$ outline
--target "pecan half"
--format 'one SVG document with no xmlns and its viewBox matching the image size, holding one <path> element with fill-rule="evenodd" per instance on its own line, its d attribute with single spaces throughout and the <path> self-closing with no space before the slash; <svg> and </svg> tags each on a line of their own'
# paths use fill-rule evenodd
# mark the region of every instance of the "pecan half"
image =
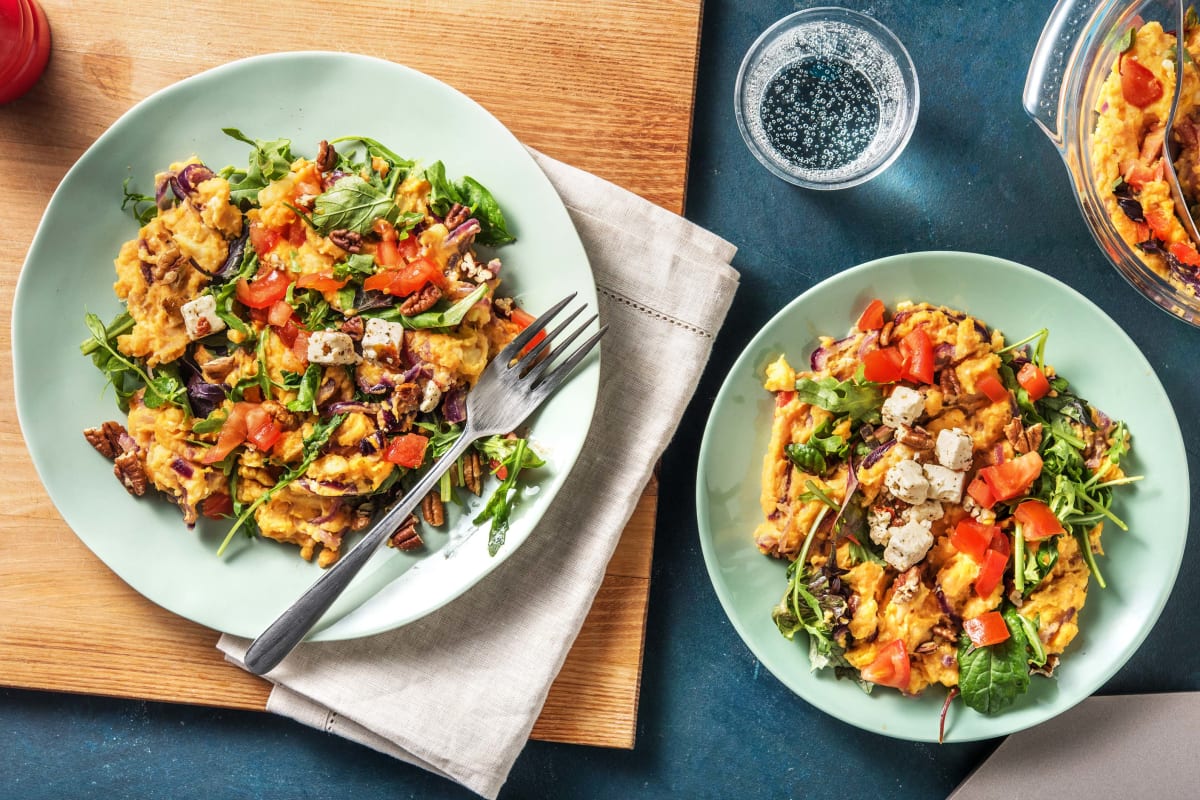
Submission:
<svg viewBox="0 0 1200 800">
<path fill-rule="evenodd" d="M 338 229 L 331 232 L 329 235 L 330 240 L 336 245 L 347 252 L 356 254 L 361 252 L 362 242 L 362 235 L 355 231 L 347 229 Z"/>
<path fill-rule="evenodd" d="M 394 548 L 405 551 L 412 550 L 423 546 L 423 541 L 416 530 L 417 519 L 415 515 L 411 515 L 389 538 L 388 545 Z"/>
<path fill-rule="evenodd" d="M 927 451 L 934 449 L 934 439 L 927 431 L 920 427 L 911 428 L 901 427 L 895 431 L 895 437 L 897 441 L 915 450 Z"/>
<path fill-rule="evenodd" d="M 122 453 L 115 458 L 114 465 L 114 473 L 129 493 L 135 496 L 142 496 L 146 491 L 149 481 L 141 462 L 134 451 L 128 451 Z"/>
<path fill-rule="evenodd" d="M 426 495 L 422 500 L 421 509 L 422 516 L 425 522 L 434 527 L 441 527 L 445 522 L 445 510 L 444 505 L 439 495 L 434 491 Z"/>
<path fill-rule="evenodd" d="M 468 219 L 470 215 L 470 209 L 458 203 L 453 203 L 444 220 L 444 223 L 447 229 L 452 231 Z"/>
<path fill-rule="evenodd" d="M 1043 437 L 1043 427 L 1042 423 L 1037 423 L 1025 430 L 1025 435 L 1031 451 L 1037 451 L 1040 447 Z"/>
<path fill-rule="evenodd" d="M 374 504 L 369 502 L 358 506 L 354 511 L 350 525 L 350 530 L 355 531 L 362 531 L 370 525 L 374 512 Z"/>
<path fill-rule="evenodd" d="M 1029 452 L 1029 443 L 1022 422 L 1020 418 L 1014 417 L 1003 429 L 1006 438 L 1017 453 L 1025 453 Z"/>
<path fill-rule="evenodd" d="M 401 315 L 411 317 L 424 312 L 433 307 L 442 296 L 440 288 L 428 282 L 419 290 L 407 298 L 400 306 Z"/>
<path fill-rule="evenodd" d="M 482 496 L 483 468 L 481 454 L 476 451 L 471 451 L 462 459 L 463 477 L 463 483 L 475 496 Z"/>
<path fill-rule="evenodd" d="M 937 642 L 930 640 L 925 642 L 924 642 L 917 647 L 914 652 L 920 654 L 926 654 L 935 651 L 938 647 Z"/>
<path fill-rule="evenodd" d="M 939 624 L 933 626 L 931 630 L 934 635 L 949 641 L 956 641 L 958 637 L 954 628 L 948 625 L 939 623 Z"/>
<path fill-rule="evenodd" d="M 318 147 L 318 151 L 316 159 L 316 163 L 321 172 L 330 172 L 335 166 L 339 156 L 327 140 L 320 140 Z"/>
<path fill-rule="evenodd" d="M 348 318 L 344 321 L 340 327 L 340 331 L 347 334 L 355 341 L 360 341 L 365 331 L 365 322 L 361 316 L 356 315 Z"/>
<path fill-rule="evenodd" d="M 125 450 L 120 441 L 123 434 L 127 435 L 125 428 L 119 423 L 115 421 L 106 421 L 101 426 L 85 429 L 83 433 L 88 442 L 107 459 L 114 459 Z"/>
<path fill-rule="evenodd" d="M 894 582 L 892 602 L 897 605 L 903 605 L 909 603 L 916 597 L 920 584 L 920 569 L 914 566 L 897 576 Z"/>
<path fill-rule="evenodd" d="M 943 368 L 938 375 L 938 383 L 943 392 L 945 404 L 952 405 L 957 399 L 962 392 L 962 387 L 953 368 Z"/>
</svg>

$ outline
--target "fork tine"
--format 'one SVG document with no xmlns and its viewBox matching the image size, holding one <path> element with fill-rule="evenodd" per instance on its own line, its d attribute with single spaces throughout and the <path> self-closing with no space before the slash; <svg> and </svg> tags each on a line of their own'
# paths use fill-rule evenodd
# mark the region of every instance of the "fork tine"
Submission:
<svg viewBox="0 0 1200 800">
<path fill-rule="evenodd" d="M 519 356 L 519 363 L 524 364 L 535 364 L 541 355 L 552 343 L 555 338 L 575 320 L 587 307 L 582 306 L 575 310 L 552 331 L 548 332 L 538 344 Z M 544 360 L 550 360 L 556 354 L 552 353 Z"/>
<path fill-rule="evenodd" d="M 529 359 L 524 362 L 530 364 L 529 369 L 521 376 L 528 379 L 534 384 L 543 373 L 548 371 L 557 358 L 562 355 L 573 342 L 598 318 L 599 314 L 593 314 L 591 317 L 578 326 L 568 337 L 542 358 L 537 360 Z M 565 324 L 551 334 L 541 344 L 545 345 L 554 336 L 561 332 L 562 328 L 566 328 Z M 572 319 L 585 309 L 581 309 L 572 315 Z"/>
<path fill-rule="evenodd" d="M 608 329 L 608 325 L 604 325 L 583 343 L 557 367 L 543 377 L 538 378 L 533 388 L 544 395 L 553 392 L 585 357 L 592 351 Z"/>
<path fill-rule="evenodd" d="M 530 341 L 548 325 L 551 320 L 572 300 L 576 297 L 577 292 L 572 292 L 547 310 L 522 331 L 504 348 L 497 354 L 496 361 L 506 365 L 513 360 Z"/>
</svg>

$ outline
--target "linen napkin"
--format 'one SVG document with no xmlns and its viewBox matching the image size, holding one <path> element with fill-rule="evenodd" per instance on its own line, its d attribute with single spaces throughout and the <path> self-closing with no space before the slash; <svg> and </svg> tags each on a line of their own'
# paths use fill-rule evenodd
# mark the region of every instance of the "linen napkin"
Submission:
<svg viewBox="0 0 1200 800">
<path fill-rule="evenodd" d="M 528 737 L 550 687 L 587 614 L 618 539 L 692 395 L 737 286 L 738 275 L 729 265 L 736 248 L 718 237 L 604 180 L 533 152 L 566 205 L 590 259 L 598 293 L 601 322 L 611 327 L 602 344 L 600 390 L 590 431 L 572 473 L 530 537 L 507 561 L 464 595 L 433 614 L 397 630 L 364 639 L 301 645 L 267 676 L 275 683 L 267 709 L 353 740 L 452 779 L 486 797 L 495 798 Z M 217 644 L 230 660 L 240 664 L 249 641 L 224 635 Z"/>
<path fill-rule="evenodd" d="M 1058 717 L 1030 729 L 1012 735 L 949 796 L 948 800 L 1039 800 L 1051 792 L 1057 800 L 1093 800 L 1097 798 L 1195 798 L 1200 777 L 1200 762 L 1196 757 L 1196 743 L 1200 738 L 1200 692 L 1183 692 L 1146 695 L 1093 696 Z"/>
</svg>

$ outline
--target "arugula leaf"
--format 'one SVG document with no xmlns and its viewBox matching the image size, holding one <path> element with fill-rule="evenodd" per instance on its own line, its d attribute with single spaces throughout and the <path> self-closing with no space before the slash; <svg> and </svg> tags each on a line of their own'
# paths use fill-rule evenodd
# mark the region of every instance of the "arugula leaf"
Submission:
<svg viewBox="0 0 1200 800">
<path fill-rule="evenodd" d="M 218 408 L 213 411 L 209 416 L 202 420 L 196 420 L 192 426 L 193 433 L 209 433 L 219 431 L 223 426 L 228 416 L 222 409 Z"/>
<path fill-rule="evenodd" d="M 1037 548 L 1033 555 L 1024 559 L 1024 566 L 1023 570 L 1024 586 L 1023 595 L 1028 596 L 1049 574 L 1057 562 L 1059 555 L 1057 541 L 1057 537 L 1052 537 L 1039 543 Z"/>
<path fill-rule="evenodd" d="M 1013 616 L 1018 614 L 1010 604 L 1002 613 L 1010 635 L 1004 642 L 976 648 L 965 632 L 961 633 L 958 650 L 959 686 L 963 700 L 968 707 L 986 715 L 993 715 L 1012 705 L 1016 698 L 1025 693 L 1029 687 L 1028 646 L 1024 625 Z"/>
<path fill-rule="evenodd" d="M 316 397 L 320 383 L 322 372 L 321 366 L 317 364 L 310 364 L 297 382 L 296 388 L 298 392 L 296 399 L 286 404 L 287 409 L 294 412 L 310 412 L 314 414 L 318 413 Z"/>
<path fill-rule="evenodd" d="M 230 166 L 222 169 L 219 175 L 229 181 L 231 200 L 236 204 L 256 203 L 258 193 L 271 182 L 289 174 L 293 157 L 290 149 L 291 141 L 287 139 L 265 140 L 252 139 L 236 128 L 222 128 L 225 134 L 252 147 L 247 170 L 238 170 Z"/>
<path fill-rule="evenodd" d="M 817 382 L 807 377 L 796 380 L 796 392 L 800 400 L 825 409 L 839 415 L 844 414 L 849 416 L 853 422 L 861 421 L 876 424 L 881 421 L 880 409 L 883 403 L 883 397 L 879 385 L 871 382 L 851 380 L 840 381 L 832 377 L 826 377 Z"/>
<path fill-rule="evenodd" d="M 369 232 L 374 221 L 381 218 L 396 225 L 402 213 L 390 195 L 357 175 L 350 175 L 340 179 L 328 190 L 316 198 L 311 221 L 317 231 L 323 235 L 328 235 L 331 231 L 343 229 L 365 234 Z M 401 227 L 407 228 L 420 219 L 420 215 L 406 214 L 404 223 Z"/>
<path fill-rule="evenodd" d="M 346 259 L 334 265 L 333 270 L 333 277 L 338 280 L 345 280 L 357 277 L 368 277 L 374 274 L 376 270 L 376 263 L 373 255 L 365 253 L 349 254 Z"/>
<path fill-rule="evenodd" d="M 810 479 L 805 480 L 806 491 L 798 495 L 798 499 L 805 502 L 819 501 L 836 511 L 841 507 L 823 490 Z"/>
<path fill-rule="evenodd" d="M 128 175 L 122 183 L 123 195 L 121 210 L 127 210 L 127 205 L 132 204 L 131 212 L 141 225 L 146 225 L 158 212 L 155 196 L 130 191 L 129 185 L 133 177 Z M 148 204 L 147 208 L 140 207 L 144 204 Z"/>
<path fill-rule="evenodd" d="M 376 140 L 367 137 L 357 136 L 346 136 L 332 140 L 329 144 L 336 144 L 347 141 L 354 141 L 363 144 L 369 155 L 381 158 L 388 162 L 392 169 L 402 172 L 406 172 L 414 166 L 415 162 L 403 158 Z"/>
<path fill-rule="evenodd" d="M 510 456 L 502 464 L 508 471 L 500 485 L 492 494 L 481 512 L 473 519 L 476 525 L 491 520 L 488 544 L 489 554 L 494 557 L 504 543 L 509 526 L 509 520 L 515 500 L 514 494 L 517 486 L 517 480 L 523 469 L 542 465 L 542 460 L 530 451 L 527 440 L 523 439 L 516 439 L 514 448 Z M 531 454 L 536 460 L 536 464 L 531 463 L 527 458 Z"/>
<path fill-rule="evenodd" d="M 251 504 L 240 511 L 234 523 L 217 551 L 217 555 L 221 556 L 233 538 L 236 532 L 249 522 L 256 509 L 267 502 L 281 490 L 304 474 L 316 459 L 335 431 L 348 415 L 339 414 L 315 425 L 311 433 L 303 440 L 302 449 L 303 456 L 300 462 L 280 475 L 275 484 L 258 496 Z M 233 497 L 237 498 L 235 490 Z"/>
<path fill-rule="evenodd" d="M 482 245 L 499 246 L 516 241 L 507 228 L 507 223 L 499 206 L 490 192 L 481 184 L 469 176 L 456 183 L 447 178 L 444 165 L 440 160 L 425 168 L 424 177 L 431 185 L 430 208 L 438 215 L 444 217 L 455 202 L 470 209 L 473 217 L 479 221 L 481 230 L 475 239 Z"/>
<path fill-rule="evenodd" d="M 177 405 L 190 417 L 191 411 L 186 389 L 173 365 L 164 365 L 154 370 L 144 367 L 139 360 L 127 358 L 117 350 L 116 337 L 133 326 L 132 318 L 126 313 L 120 315 L 106 327 L 96 314 L 87 312 L 84 321 L 92 336 L 80 345 L 81 353 L 92 356 L 93 363 L 105 375 L 116 394 L 119 408 L 127 413 L 130 398 L 144 386 L 143 403 L 150 408 L 158 408 L 167 403 Z"/>
</svg>

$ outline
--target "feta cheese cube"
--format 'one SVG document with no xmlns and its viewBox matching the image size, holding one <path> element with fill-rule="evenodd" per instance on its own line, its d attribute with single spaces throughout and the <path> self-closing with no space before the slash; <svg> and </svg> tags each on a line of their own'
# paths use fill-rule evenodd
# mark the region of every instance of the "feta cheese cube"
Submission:
<svg viewBox="0 0 1200 800">
<path fill-rule="evenodd" d="M 432 379 L 425 384 L 422 399 L 419 405 L 419 410 L 424 413 L 430 413 L 436 408 L 442 396 L 442 391 Z"/>
<path fill-rule="evenodd" d="M 883 508 L 877 509 L 872 508 L 868 514 L 868 521 L 871 540 L 880 545 L 887 545 L 890 538 L 890 527 L 892 519 L 892 514 L 888 510 Z"/>
<path fill-rule="evenodd" d="M 367 318 L 361 342 L 363 357 L 370 360 L 397 359 L 403 347 L 403 340 L 404 328 L 402 324 L 391 322 L 377 318 Z"/>
<path fill-rule="evenodd" d="M 913 522 L 930 522 L 942 518 L 944 514 L 944 510 L 940 502 L 935 499 L 928 499 L 921 503 L 913 505 L 904 512 L 903 516 L 906 521 Z"/>
<path fill-rule="evenodd" d="M 922 560 L 935 542 L 928 523 L 909 522 L 902 526 L 892 528 L 890 540 L 883 554 L 884 560 L 895 569 L 903 572 Z"/>
<path fill-rule="evenodd" d="M 924 469 L 924 475 L 927 480 L 929 489 L 929 496 L 945 502 L 956 503 L 961 502 L 965 480 L 965 473 L 952 470 L 937 464 L 925 464 Z"/>
<path fill-rule="evenodd" d="M 905 502 L 915 505 L 926 500 L 930 486 L 925 474 L 920 464 L 910 459 L 906 459 L 892 466 L 885 475 L 885 485 L 892 495 Z"/>
<path fill-rule="evenodd" d="M 943 466 L 956 471 L 965 471 L 970 468 L 973 458 L 973 443 L 971 437 L 958 427 L 939 431 L 936 441 L 935 450 L 938 462 Z"/>
<path fill-rule="evenodd" d="M 924 398 L 918 391 L 904 386 L 897 386 L 884 402 L 881 411 L 883 424 L 892 428 L 907 427 L 913 425 L 925 410 Z"/>
<path fill-rule="evenodd" d="M 313 363 L 325 365 L 339 365 L 354 364 L 358 359 L 354 349 L 353 341 L 348 334 L 338 331 L 316 331 L 310 334 L 307 351 L 308 360 Z"/>
<path fill-rule="evenodd" d="M 224 321 L 217 315 L 215 298 L 211 295 L 202 295 L 182 305 L 180 310 L 189 339 L 197 340 L 213 333 L 226 329 Z"/>
</svg>

